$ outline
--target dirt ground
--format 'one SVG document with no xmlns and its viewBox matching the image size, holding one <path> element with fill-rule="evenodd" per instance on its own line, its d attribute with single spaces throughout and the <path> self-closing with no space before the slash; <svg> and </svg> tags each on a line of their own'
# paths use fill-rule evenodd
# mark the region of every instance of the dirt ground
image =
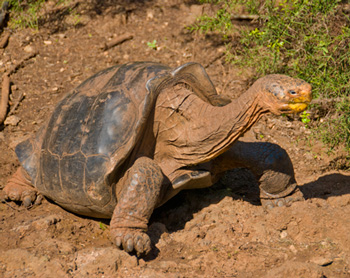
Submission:
<svg viewBox="0 0 350 278">
<path fill-rule="evenodd" d="M 276 208 L 269 212 L 263 210 L 258 199 L 257 186 L 250 173 L 245 169 L 234 170 L 212 188 L 183 192 L 155 211 L 151 219 L 148 233 L 152 240 L 153 248 L 150 255 L 140 259 L 115 248 L 109 238 L 109 223 L 98 219 L 89 219 L 75 215 L 46 200 L 42 204 L 28 210 L 12 202 L 0 204 L 0 277 L 309 277 L 313 278 L 350 277 L 350 173 L 335 170 L 343 156 L 337 152 L 328 157 L 322 145 L 316 142 L 310 144 L 307 138 L 309 131 L 296 119 L 271 117 L 264 118 L 246 135 L 247 140 L 269 141 L 278 144 L 287 150 L 295 166 L 296 177 L 306 200 L 285 208 Z M 204 65 L 219 92 L 234 98 L 250 85 L 249 73 L 241 75 L 239 69 L 225 63 L 223 56 L 224 46 L 217 37 L 191 33 L 184 27 L 194 22 L 196 17 L 204 11 L 210 12 L 210 7 L 205 5 L 200 6 L 194 1 L 166 0 L 162 1 L 117 1 L 77 0 L 73 1 L 46 2 L 39 30 L 24 29 L 12 31 L 8 46 L 1 51 L 0 70 L 9 69 L 27 56 L 37 52 L 36 56 L 29 59 L 11 76 L 12 86 L 11 102 L 12 107 L 23 93 L 24 98 L 4 126 L 0 127 L 0 189 L 19 164 L 14 153 L 15 145 L 35 132 L 49 116 L 58 100 L 85 79 L 99 70 L 119 63 L 144 60 L 161 62 L 175 67 L 190 61 L 196 61 Z M 103 49 L 104 45 L 116 37 L 127 33 L 134 35 L 132 39 L 108 50 Z M 150 48 L 146 43 L 156 41 L 156 49 Z M 236 22 L 238 26 L 249 22 Z"/>
</svg>

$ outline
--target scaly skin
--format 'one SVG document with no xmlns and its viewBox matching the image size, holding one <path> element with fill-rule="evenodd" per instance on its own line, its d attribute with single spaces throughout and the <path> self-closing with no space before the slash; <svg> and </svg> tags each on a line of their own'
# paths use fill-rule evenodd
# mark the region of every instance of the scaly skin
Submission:
<svg viewBox="0 0 350 278">
<path fill-rule="evenodd" d="M 40 204 L 41 199 L 37 190 L 33 186 L 28 176 L 22 167 L 19 167 L 17 170 L 8 181 L 1 194 L 0 198 L 4 200 L 9 200 L 18 202 L 22 202 L 25 207 L 29 207 L 35 202 Z"/>
<path fill-rule="evenodd" d="M 119 248 L 123 248 L 126 252 L 131 252 L 135 249 L 138 254 L 147 253 L 151 250 L 151 243 L 150 239 L 146 233 L 148 221 L 156 205 L 159 201 L 159 197 L 163 181 L 163 175 L 159 166 L 154 163 L 151 159 L 144 157 L 140 157 L 126 173 L 117 185 L 117 195 L 118 203 L 114 211 L 110 224 L 112 237 Z M 118 194 L 118 188 L 121 188 L 120 192 Z"/>
<path fill-rule="evenodd" d="M 292 163 L 286 151 L 276 144 L 264 142 L 247 142 L 237 141 L 231 149 L 214 160 L 212 173 L 216 176 L 215 181 L 225 171 L 236 168 L 241 167 L 250 169 L 259 183 L 261 203 L 266 210 L 274 208 L 272 207 L 289 206 L 292 202 L 304 200 L 303 195 L 297 187 Z"/>
</svg>

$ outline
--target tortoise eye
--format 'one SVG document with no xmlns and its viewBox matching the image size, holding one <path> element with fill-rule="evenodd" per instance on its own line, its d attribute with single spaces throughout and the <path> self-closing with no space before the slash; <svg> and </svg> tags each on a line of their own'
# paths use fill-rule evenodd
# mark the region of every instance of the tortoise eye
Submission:
<svg viewBox="0 0 350 278">
<path fill-rule="evenodd" d="M 297 93 L 293 90 L 289 90 L 289 93 L 292 95 L 296 95 Z"/>
</svg>

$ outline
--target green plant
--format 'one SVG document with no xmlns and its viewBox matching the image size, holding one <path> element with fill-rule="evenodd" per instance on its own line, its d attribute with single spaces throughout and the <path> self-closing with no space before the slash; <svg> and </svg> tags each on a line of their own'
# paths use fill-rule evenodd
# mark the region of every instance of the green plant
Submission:
<svg viewBox="0 0 350 278">
<path fill-rule="evenodd" d="M 231 62 L 244 68 L 248 66 L 256 70 L 256 78 L 266 74 L 279 73 L 301 78 L 312 84 L 314 98 L 330 99 L 335 98 L 337 103 L 323 120 L 310 125 L 312 120 L 306 112 L 300 116 L 302 121 L 308 127 L 312 126 L 312 131 L 320 135 L 322 140 L 331 148 L 342 143 L 350 151 L 350 135 L 349 124 L 350 107 L 348 99 L 350 95 L 350 21 L 349 16 L 342 12 L 343 0 L 286 0 L 282 1 L 270 0 L 263 1 L 243 0 L 219 0 L 217 1 L 207 1 L 217 6 L 217 13 L 213 16 L 203 16 L 189 29 L 205 32 L 215 32 L 222 35 L 227 48 L 226 59 Z M 255 24 L 235 27 L 232 21 L 232 13 L 237 10 L 242 10 L 242 6 L 246 12 L 260 16 Z M 236 42 L 233 46 L 231 41 Z"/>
<path fill-rule="evenodd" d="M 39 12 L 45 0 L 20 1 L 16 0 L 9 0 L 10 12 L 10 26 L 17 28 L 24 28 L 28 27 L 30 28 L 37 29 L 38 27 Z M 5 1 L 0 1 L 3 2 Z"/>
<path fill-rule="evenodd" d="M 76 26 L 77 25 L 81 22 L 81 16 L 78 12 L 77 14 L 77 11 L 70 9 L 69 9 L 73 20 L 73 24 Z"/>
<path fill-rule="evenodd" d="M 99 223 L 99 228 L 104 231 L 108 228 L 107 227 L 104 223 L 100 222 Z"/>
<path fill-rule="evenodd" d="M 350 101 L 348 98 L 339 102 L 336 106 L 336 110 L 331 117 L 331 118 L 326 121 L 319 126 L 317 130 L 321 135 L 322 141 L 328 145 L 332 149 L 340 144 L 344 143 L 347 150 L 350 154 Z"/>
<path fill-rule="evenodd" d="M 308 127 L 309 122 L 311 121 L 309 117 L 310 117 L 310 113 L 309 113 L 305 111 L 304 112 L 300 114 L 301 121 L 304 123 L 305 127 Z"/>
<path fill-rule="evenodd" d="M 157 41 L 155 39 L 151 42 L 147 42 L 147 46 L 152 49 L 156 50 L 157 48 Z"/>
</svg>

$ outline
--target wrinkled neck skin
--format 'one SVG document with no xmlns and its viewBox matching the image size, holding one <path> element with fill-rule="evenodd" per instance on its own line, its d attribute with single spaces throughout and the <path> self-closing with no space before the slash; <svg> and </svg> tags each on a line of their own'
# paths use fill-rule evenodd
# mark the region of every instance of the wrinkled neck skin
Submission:
<svg viewBox="0 0 350 278">
<path fill-rule="evenodd" d="M 211 160 L 229 149 L 235 141 L 257 121 L 263 114 L 269 111 L 262 107 L 262 95 L 257 91 L 253 85 L 248 91 L 244 93 L 237 99 L 223 107 L 213 106 L 202 100 L 189 90 L 178 86 L 174 88 L 164 90 L 157 99 L 154 122 L 154 132 L 156 139 L 156 143 L 154 159 L 160 166 L 165 174 L 172 182 L 180 173 L 179 169 L 184 169 L 188 166 L 204 163 Z"/>
</svg>

